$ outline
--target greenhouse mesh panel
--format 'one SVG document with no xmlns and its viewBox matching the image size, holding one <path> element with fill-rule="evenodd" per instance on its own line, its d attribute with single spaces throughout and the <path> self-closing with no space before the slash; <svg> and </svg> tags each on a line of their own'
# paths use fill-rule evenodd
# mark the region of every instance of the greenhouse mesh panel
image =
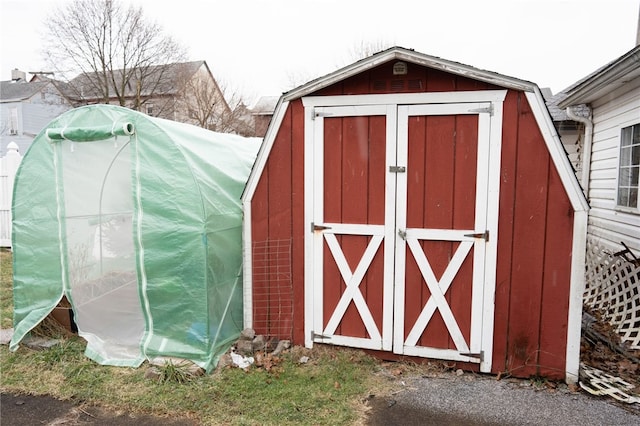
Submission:
<svg viewBox="0 0 640 426">
<path fill-rule="evenodd" d="M 290 238 L 280 240 L 270 240 L 255 242 L 253 244 L 253 326 L 257 333 L 280 339 L 292 340 L 293 327 L 293 294 L 291 256 L 292 245 Z"/>
<path fill-rule="evenodd" d="M 595 241 L 588 239 L 587 246 L 586 273 L 586 283 L 584 295 L 584 304 L 600 312 L 603 319 L 611 324 L 624 342 L 627 342 L 630 349 L 640 349 L 640 266 L 605 249 Z"/>
</svg>

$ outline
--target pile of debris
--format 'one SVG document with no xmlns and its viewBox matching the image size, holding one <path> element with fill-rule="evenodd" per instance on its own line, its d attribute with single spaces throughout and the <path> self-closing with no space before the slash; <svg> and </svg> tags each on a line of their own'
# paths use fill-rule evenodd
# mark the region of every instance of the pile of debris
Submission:
<svg viewBox="0 0 640 426">
<path fill-rule="evenodd" d="M 278 366 L 283 361 L 280 357 L 283 351 L 289 349 L 291 345 L 289 340 L 280 340 L 276 338 L 267 338 L 263 335 L 257 335 L 253 329 L 247 328 L 241 332 L 239 339 L 236 343 L 219 361 L 218 368 L 223 368 L 233 366 L 247 370 L 252 365 L 269 371 Z"/>
<path fill-rule="evenodd" d="M 628 343 L 622 340 L 613 325 L 603 319 L 603 315 L 597 310 L 585 307 L 583 313 L 581 351 L 581 369 L 580 386 L 588 392 L 597 395 L 608 395 L 620 401 L 630 403 L 640 403 L 640 350 L 630 348 Z"/>
</svg>

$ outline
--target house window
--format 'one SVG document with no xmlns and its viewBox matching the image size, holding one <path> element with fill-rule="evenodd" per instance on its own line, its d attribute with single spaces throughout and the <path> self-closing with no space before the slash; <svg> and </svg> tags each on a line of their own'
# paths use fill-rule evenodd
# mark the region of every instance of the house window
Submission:
<svg viewBox="0 0 640 426">
<path fill-rule="evenodd" d="M 153 116 L 153 109 L 154 105 L 152 103 L 148 103 L 147 105 L 146 103 L 146 114 L 150 116 Z"/>
<path fill-rule="evenodd" d="M 617 206 L 636 209 L 639 208 L 638 198 L 640 169 L 640 123 L 632 126 L 623 128 L 621 134 L 620 154 L 617 199 Z"/>
<path fill-rule="evenodd" d="M 15 107 L 11 107 L 9 110 L 10 114 L 9 119 L 9 134 L 12 135 L 17 135 L 18 133 L 18 109 Z"/>
</svg>

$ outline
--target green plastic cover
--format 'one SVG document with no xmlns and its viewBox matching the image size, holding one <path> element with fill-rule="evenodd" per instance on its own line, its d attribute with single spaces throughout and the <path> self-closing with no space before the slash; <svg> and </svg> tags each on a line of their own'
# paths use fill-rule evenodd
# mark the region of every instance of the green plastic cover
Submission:
<svg viewBox="0 0 640 426">
<path fill-rule="evenodd" d="M 24 157 L 16 176 L 13 199 L 14 335 L 10 345 L 12 351 L 65 297 L 71 305 L 79 334 L 88 341 L 86 355 L 102 365 L 138 366 L 145 360 L 160 356 L 186 358 L 210 372 L 220 357 L 237 338 L 242 328 L 242 251 L 241 232 L 242 214 L 240 197 L 262 140 L 212 132 L 181 123 L 155 118 L 124 108 L 106 105 L 94 105 L 71 110 L 51 122 L 36 138 Z"/>
</svg>

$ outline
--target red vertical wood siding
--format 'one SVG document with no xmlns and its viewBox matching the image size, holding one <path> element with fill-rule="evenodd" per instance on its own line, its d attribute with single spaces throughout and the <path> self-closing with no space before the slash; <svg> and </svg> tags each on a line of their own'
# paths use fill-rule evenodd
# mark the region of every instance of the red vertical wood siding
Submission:
<svg viewBox="0 0 640 426">
<path fill-rule="evenodd" d="M 538 375 L 560 379 L 564 378 L 567 343 L 567 319 L 569 307 L 570 289 L 568 284 L 570 280 L 570 270 L 567 266 L 567 261 L 572 255 L 572 242 L 574 213 L 570 202 L 562 185 L 559 175 L 554 168 L 550 168 L 547 210 L 547 224 L 545 232 L 545 250 L 543 283 L 539 333 L 540 346 Z"/>
<path fill-rule="evenodd" d="M 324 221 L 353 224 L 384 224 L 385 210 L 384 197 L 385 179 L 386 125 L 384 116 L 364 117 L 325 118 L 324 171 L 325 176 L 324 189 Z M 379 329 L 382 329 L 383 267 L 384 248 L 380 246 L 359 287 L 360 291 L 368 302 L 370 311 Z M 323 312 L 325 327 L 346 288 L 346 284 L 339 271 L 332 254 L 325 244 L 324 251 L 324 263 Z M 337 238 L 351 271 L 355 271 L 372 238 L 365 236 L 341 235 Z M 337 330 L 338 334 L 356 337 L 370 338 L 355 304 L 351 301 Z"/>
<path fill-rule="evenodd" d="M 408 185 L 407 200 L 407 228 L 474 229 L 475 219 L 475 205 L 478 125 L 477 116 L 416 116 L 409 119 Z M 473 253 L 471 252 L 461 267 L 445 296 L 464 336 L 469 342 L 471 319 L 471 287 L 473 267 Z M 407 247 L 407 258 L 405 322 L 405 337 L 407 336 L 426 302 L 431 295 L 421 275 L 413 255 Z M 459 245 L 458 243 L 438 241 L 423 241 L 421 245 L 437 279 L 441 278 Z M 438 309 L 434 314 L 418 343 L 419 345 L 447 349 L 455 349 L 455 345 Z"/>
<path fill-rule="evenodd" d="M 424 141 L 424 143 L 411 143 L 408 147 L 407 170 L 407 227 L 423 227 L 425 206 L 425 198 L 427 184 L 426 180 L 427 142 L 426 124 L 427 120 L 423 117 L 409 117 L 408 137 L 410 141 Z M 406 250 L 405 309 L 404 321 L 405 339 L 412 328 L 423 308 L 423 301 L 430 294 L 423 280 L 417 264 L 407 248 Z M 436 312 L 431 320 L 443 322 L 441 318 L 435 319 Z"/>
<path fill-rule="evenodd" d="M 564 375 L 571 262 L 573 211 L 523 92 L 509 90 L 504 104 L 500 199 L 498 233 L 498 254 L 494 321 L 493 372 L 504 372 L 521 377 L 541 374 L 550 377 L 560 378 Z M 270 239 L 292 239 L 292 278 L 294 305 L 291 319 L 294 344 L 304 343 L 304 235 L 309 224 L 304 224 L 304 117 L 301 100 L 295 100 L 290 103 L 252 200 L 252 241 L 264 241 Z M 392 76 L 393 63 L 387 63 L 318 91 L 313 95 L 328 95 L 500 89 L 485 83 L 408 63 L 408 75 Z M 410 137 L 427 138 L 427 147 L 412 147 L 407 171 L 420 167 L 452 168 L 453 156 L 429 142 L 424 128 L 411 126 Z M 407 301 L 425 300 L 428 292 L 415 265 L 407 264 Z M 470 201 L 443 194 L 441 201 L 453 218 L 453 224 L 465 223 L 471 213 L 459 207 Z M 409 221 L 420 221 L 421 211 L 430 207 L 424 193 L 410 195 Z M 269 318 L 256 316 L 259 306 L 275 302 L 267 297 L 262 299 L 255 297 L 268 283 L 259 282 L 254 275 L 254 320 L 259 325 Z M 430 185 L 424 174 L 409 174 L 407 179 L 416 179 L 415 186 Z M 406 308 L 407 315 L 415 319 L 422 307 L 409 303 Z M 457 297 L 466 298 L 453 292 L 446 295 L 451 305 L 457 305 Z M 378 223 L 376 212 L 367 212 L 367 220 Z M 371 299 L 366 283 L 363 290 L 374 305 L 382 302 Z M 369 122 L 370 134 L 381 133 L 372 129 L 378 124 Z M 256 327 L 256 332 L 268 334 L 268 325 L 261 329 Z M 447 126 L 445 118 L 439 125 L 444 130 Z M 413 324 L 405 319 L 405 329 Z M 360 247 L 367 243 L 359 242 L 353 245 Z M 442 176 L 452 174 L 443 169 Z M 427 255 L 433 250 L 426 246 Z M 326 172 L 336 173 L 335 168 Z"/>
<path fill-rule="evenodd" d="M 475 229 L 477 170 L 478 147 L 477 143 L 478 137 L 478 116 L 456 116 L 455 153 L 455 171 L 453 183 L 453 218 L 452 229 Z M 470 342 L 471 320 L 471 311 L 473 264 L 474 252 L 472 248 L 452 283 L 447 296 L 450 305 L 466 341 Z M 449 348 L 454 350 L 455 344 L 449 337 Z M 452 257 L 459 244 L 454 244 L 452 248 Z"/>
<path fill-rule="evenodd" d="M 367 213 L 367 224 L 384 224 L 385 216 L 386 157 L 386 132 L 387 126 L 386 117 L 370 117 L 368 130 L 369 140 L 368 152 L 369 162 L 368 187 L 369 209 Z M 377 253 L 371 264 L 361 287 L 377 326 L 378 330 L 382 330 L 384 271 L 384 242 L 379 248 Z M 371 238 L 367 238 L 368 243 Z"/>
<path fill-rule="evenodd" d="M 454 179 L 454 146 L 451 142 L 455 131 L 455 118 L 448 116 L 431 116 L 426 118 L 426 140 L 425 185 L 424 189 L 425 193 L 424 209 L 419 212 L 422 219 L 415 227 L 445 229 L 451 229 L 453 213 L 453 191 L 451 185 Z M 451 257 L 451 243 L 436 241 L 421 241 L 422 248 L 430 263 L 437 278 L 441 277 Z M 423 335 L 419 342 L 420 346 L 426 346 L 440 348 L 448 348 L 449 334 L 439 309 L 434 314 Z M 430 295 L 423 283 L 424 295 L 420 304 L 424 306 Z M 451 294 L 447 291 L 446 297 L 449 302 Z M 413 223 L 407 223 L 407 227 L 414 227 Z M 408 253 L 408 258 L 413 260 L 413 256 Z"/>
<path fill-rule="evenodd" d="M 304 324 L 294 320 L 295 312 L 304 310 L 304 289 L 293 284 L 304 280 L 304 256 L 303 252 L 304 240 L 302 226 L 304 214 L 303 183 L 303 133 L 293 124 L 303 120 L 303 109 L 300 101 L 291 102 L 276 136 L 276 140 L 265 169 L 259 180 L 255 193 L 251 201 L 252 242 L 253 248 L 279 241 L 281 245 L 289 245 L 290 259 L 268 255 L 268 262 L 278 262 L 280 265 L 253 263 L 253 325 L 258 333 L 288 339 L 304 339 Z M 291 274 L 289 278 L 281 274 L 283 269 L 290 269 Z M 301 166 L 295 168 L 290 165 L 297 163 Z"/>
<path fill-rule="evenodd" d="M 501 179 L 499 209 L 497 259 L 494 322 L 494 337 L 492 367 L 495 372 L 506 372 L 509 316 L 509 311 L 511 299 L 511 258 L 513 246 L 514 230 L 513 230 L 515 206 L 515 180 L 518 139 L 519 107 L 521 93 L 509 90 L 503 104 L 503 126 L 501 154 Z"/>
<path fill-rule="evenodd" d="M 252 284 L 253 302 L 252 310 L 253 318 L 253 325 L 256 330 L 263 334 L 272 334 L 270 327 L 273 320 L 268 314 L 270 310 L 270 296 L 272 292 L 271 286 L 272 284 L 270 276 L 266 276 L 268 266 L 266 260 L 267 253 L 263 256 L 258 255 L 258 247 L 265 244 L 268 240 L 269 224 L 268 220 L 269 214 L 268 196 L 269 188 L 269 180 L 268 169 L 265 169 L 266 173 L 262 174 L 251 202 L 252 208 L 252 247 L 254 251 L 252 256 L 253 268 Z"/>
<path fill-rule="evenodd" d="M 547 180 L 550 157 L 543 144 L 535 121 L 527 117 L 534 118 L 526 100 L 523 96 L 520 103 L 519 120 L 517 164 L 515 186 L 514 240 L 512 254 L 511 276 L 512 284 L 507 367 L 511 370 L 522 369 L 525 376 L 535 374 L 539 353 L 538 337 L 540 320 L 544 250 L 544 233 L 546 217 L 547 193 Z"/>
<path fill-rule="evenodd" d="M 292 128 L 292 162 L 291 166 L 292 190 L 292 207 L 291 211 L 292 219 L 292 279 L 294 303 L 293 320 L 293 342 L 304 342 L 304 231 L 307 229 L 304 222 L 304 125 L 299 124 L 304 122 L 304 109 L 301 101 L 297 100 L 290 103 L 289 107 L 292 113 L 292 120 L 295 124 Z"/>
<path fill-rule="evenodd" d="M 269 214 L 268 218 L 269 236 L 269 241 L 278 241 L 278 246 L 282 247 L 286 240 L 291 245 L 291 234 L 292 218 L 290 213 L 291 209 L 291 191 L 292 185 L 291 176 L 292 170 L 290 166 L 292 162 L 291 153 L 291 142 L 292 134 L 291 129 L 294 124 L 289 113 L 287 119 L 282 121 L 281 130 L 286 142 L 271 152 L 268 167 L 270 171 L 275 170 L 284 175 L 282 179 L 278 179 L 278 190 L 269 189 L 268 196 Z M 270 323 L 277 326 L 278 333 L 291 330 L 293 326 L 293 319 L 289 317 L 293 309 L 293 298 L 291 293 L 292 289 L 286 276 L 283 276 L 281 269 L 290 257 L 283 257 L 279 254 L 275 261 L 279 265 L 275 268 L 271 268 L 270 272 L 274 281 L 279 283 L 279 288 L 274 301 L 275 306 L 269 312 L 271 318 Z M 285 269 L 290 269 L 290 265 L 285 265 Z"/>
<path fill-rule="evenodd" d="M 498 255 L 496 290 L 493 368 L 494 372 L 505 372 L 518 377 L 540 375 L 560 379 L 564 377 L 573 230 L 573 210 L 549 154 L 524 94 L 510 91 L 504 105 L 501 177 Z"/>
<path fill-rule="evenodd" d="M 345 172 L 343 165 L 343 133 L 344 119 L 327 117 L 324 121 L 324 134 L 325 138 L 324 153 L 324 218 L 325 222 L 341 223 L 343 219 L 342 183 Z M 327 245 L 323 244 L 323 278 L 327 285 L 323 286 L 323 317 L 325 326 L 340 299 L 345 287 L 338 268 Z M 343 238 L 338 236 L 338 241 L 342 247 L 345 243 Z M 338 328 L 338 332 L 347 333 L 342 328 Z M 352 317 L 348 311 L 344 317 Z M 357 327 L 363 326 L 359 320 Z"/>
</svg>

